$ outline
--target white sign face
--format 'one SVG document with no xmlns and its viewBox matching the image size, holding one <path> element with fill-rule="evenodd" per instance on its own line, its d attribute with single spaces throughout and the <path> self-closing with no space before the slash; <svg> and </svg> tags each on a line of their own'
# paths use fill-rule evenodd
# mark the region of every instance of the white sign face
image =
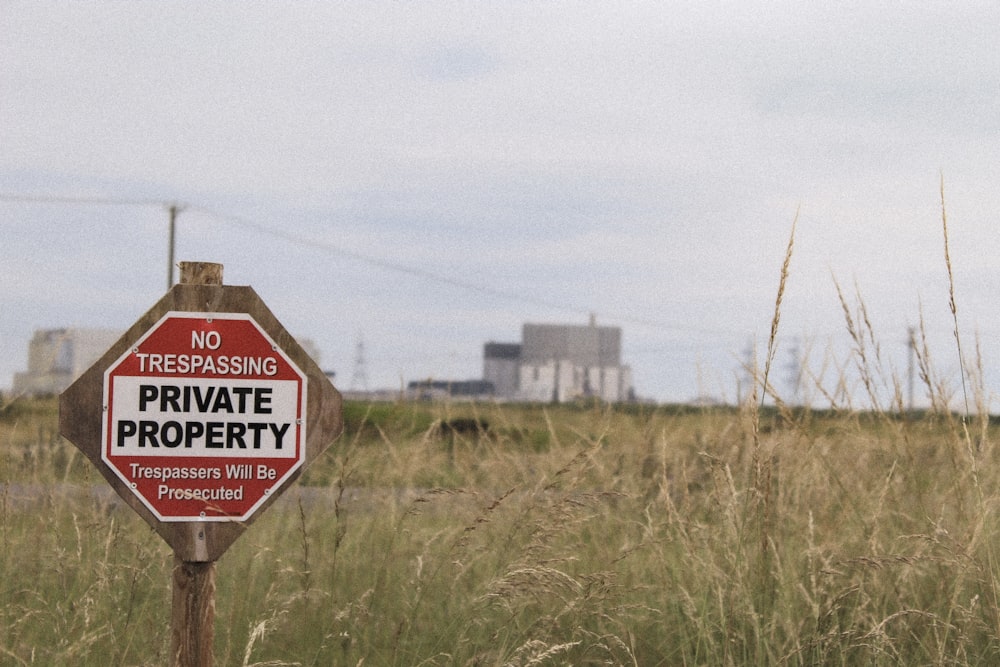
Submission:
<svg viewBox="0 0 1000 667">
<path fill-rule="evenodd" d="M 295 458 L 297 454 L 295 442 L 299 384 L 288 380 L 242 380 L 172 379 L 128 376 L 112 378 L 112 393 L 116 398 L 110 420 L 114 428 L 109 446 L 113 455 L 162 457 L 171 455 L 245 458 L 249 456 Z"/>
</svg>

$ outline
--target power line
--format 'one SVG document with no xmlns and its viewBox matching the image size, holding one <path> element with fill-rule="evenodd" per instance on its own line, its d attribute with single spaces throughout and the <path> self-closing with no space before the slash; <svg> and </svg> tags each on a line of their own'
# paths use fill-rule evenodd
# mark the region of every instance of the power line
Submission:
<svg viewBox="0 0 1000 667">
<path fill-rule="evenodd" d="M 147 207 L 152 206 L 167 208 L 169 215 L 168 237 L 167 286 L 168 291 L 173 285 L 174 279 L 174 257 L 177 213 L 184 208 L 176 203 L 155 200 L 97 197 L 77 197 L 46 195 L 22 195 L 6 193 L 0 193 L 0 201 L 14 203 L 54 204 L 61 205 L 125 206 Z"/>
<path fill-rule="evenodd" d="M 12 203 L 64 204 L 69 205 L 120 206 L 132 206 L 143 207 L 147 206 L 170 207 L 171 203 L 163 200 L 147 199 L 133 199 L 98 197 L 68 196 L 40 195 L 23 195 L 8 193 L 0 193 L 0 201 Z"/>
<path fill-rule="evenodd" d="M 111 206 L 153 206 L 166 208 L 170 214 L 170 239 L 168 245 L 168 286 L 173 282 L 173 258 L 174 230 L 178 213 L 183 210 L 196 211 L 216 219 L 306 248 L 328 252 L 376 267 L 504 300 L 522 303 L 584 317 L 593 313 L 593 309 L 580 307 L 466 281 L 425 269 L 390 261 L 367 254 L 347 249 L 320 239 L 312 238 L 269 226 L 246 217 L 225 213 L 200 205 L 181 205 L 167 200 L 45 195 L 24 195 L 12 193 L 0 193 L 0 201 L 18 203 Z M 724 330 L 604 312 L 604 317 L 613 321 L 655 329 L 680 331 L 705 335 L 742 335 L 742 332 Z"/>
<path fill-rule="evenodd" d="M 405 274 L 493 297 L 532 305 L 588 317 L 594 310 L 574 306 L 461 280 L 432 271 L 385 260 L 335 245 L 321 239 L 311 238 L 267 226 L 259 222 L 240 216 L 225 214 L 200 206 L 192 206 L 191 209 L 224 221 L 310 249 L 320 249 L 383 269 Z M 703 334 L 742 335 L 743 332 L 726 331 L 695 326 L 605 313 L 605 317 L 617 322 L 659 329 L 668 329 Z"/>
<path fill-rule="evenodd" d="M 589 311 L 554 302 L 505 291 L 474 283 L 461 280 L 428 270 L 386 260 L 338 246 L 323 240 L 304 236 L 273 228 L 256 221 L 230 214 L 224 214 L 198 206 L 192 208 L 217 219 L 286 241 L 293 244 L 312 249 L 319 249 L 384 269 L 495 297 L 523 301 L 534 305 L 586 315 Z"/>
</svg>

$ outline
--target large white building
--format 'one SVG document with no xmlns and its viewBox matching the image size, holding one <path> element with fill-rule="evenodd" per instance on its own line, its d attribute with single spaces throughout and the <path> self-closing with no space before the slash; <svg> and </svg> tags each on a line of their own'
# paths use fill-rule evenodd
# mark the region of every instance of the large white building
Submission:
<svg viewBox="0 0 1000 667">
<path fill-rule="evenodd" d="M 14 394 L 31 396 L 59 394 L 96 362 L 120 337 L 124 332 L 115 330 L 94 328 L 62 328 L 56 329 L 36 330 L 28 346 L 28 366 L 26 371 L 14 373 L 12 390 Z M 313 341 L 302 338 L 299 343 L 313 360 L 319 363 L 320 353 Z"/>
<path fill-rule="evenodd" d="M 120 331 L 101 329 L 68 328 L 35 331 L 28 347 L 28 371 L 15 373 L 12 392 L 16 395 L 44 395 L 60 393 L 104 354 L 121 335 Z"/>
<path fill-rule="evenodd" d="M 621 328 L 598 326 L 593 321 L 587 325 L 523 324 L 521 344 L 488 342 L 484 347 L 483 379 L 493 384 L 496 398 L 527 401 L 563 402 L 579 398 L 595 398 L 609 402 L 623 402 L 634 398 L 630 368 L 621 363 Z"/>
</svg>

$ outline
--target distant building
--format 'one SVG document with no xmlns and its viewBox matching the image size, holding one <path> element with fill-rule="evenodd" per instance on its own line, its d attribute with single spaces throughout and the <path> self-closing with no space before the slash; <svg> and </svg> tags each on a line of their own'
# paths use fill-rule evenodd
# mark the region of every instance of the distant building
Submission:
<svg viewBox="0 0 1000 667">
<path fill-rule="evenodd" d="M 492 383 L 496 396 L 510 398 L 516 395 L 519 385 L 519 370 L 522 345 L 514 343 L 503 343 L 487 342 L 484 347 L 484 359 L 483 378 Z"/>
<path fill-rule="evenodd" d="M 458 381 L 438 380 L 410 381 L 407 386 L 408 394 L 414 400 L 442 400 L 450 398 L 480 399 L 492 397 L 495 393 L 493 384 L 484 380 L 462 380 Z"/>
<path fill-rule="evenodd" d="M 553 402 L 564 402 L 579 398 L 595 398 L 609 402 L 620 402 L 634 399 L 630 367 L 621 364 L 621 328 L 597 326 L 593 319 L 589 325 L 523 324 L 521 344 L 488 342 L 484 347 L 484 379 L 494 385 L 496 397 L 513 400 Z"/>
<path fill-rule="evenodd" d="M 28 345 L 28 371 L 16 373 L 13 380 L 13 394 L 18 395 L 44 395 L 60 393 L 104 354 L 121 335 L 118 330 L 69 328 L 61 329 L 37 330 Z"/>
</svg>

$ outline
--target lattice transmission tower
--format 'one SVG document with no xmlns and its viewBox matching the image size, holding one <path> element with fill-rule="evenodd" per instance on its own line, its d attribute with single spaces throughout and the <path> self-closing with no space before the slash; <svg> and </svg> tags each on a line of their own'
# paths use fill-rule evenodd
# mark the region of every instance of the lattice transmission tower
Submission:
<svg viewBox="0 0 1000 667">
<path fill-rule="evenodd" d="M 350 383 L 350 389 L 356 391 L 368 391 L 368 386 L 365 356 L 365 352 L 363 338 L 359 335 L 355 348 L 354 365 Z"/>
</svg>

